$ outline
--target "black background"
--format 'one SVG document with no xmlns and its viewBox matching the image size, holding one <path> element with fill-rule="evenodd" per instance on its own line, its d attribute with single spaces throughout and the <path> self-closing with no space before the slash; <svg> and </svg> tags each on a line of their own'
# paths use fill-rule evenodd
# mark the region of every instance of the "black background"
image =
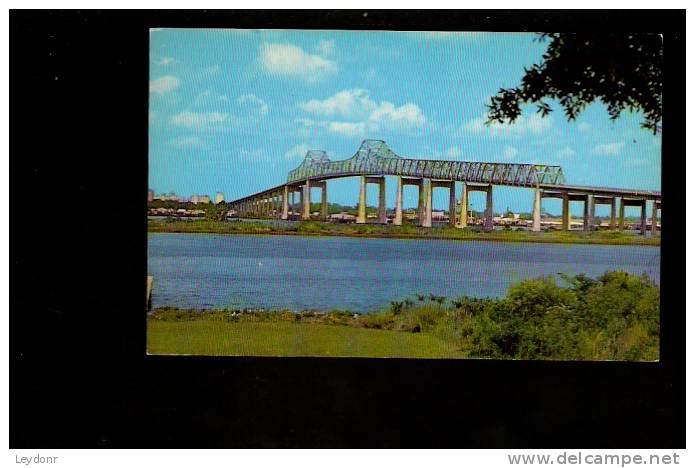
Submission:
<svg viewBox="0 0 695 468">
<path fill-rule="evenodd" d="M 583 447 L 626 448 L 685 447 L 685 373 L 684 240 L 685 12 L 540 12 L 536 11 L 456 12 L 300 12 L 219 12 L 11 11 L 10 16 L 11 144 L 10 447 L 532 447 Z M 515 362 L 511 361 L 366 359 L 145 357 L 144 279 L 146 272 L 146 223 L 149 27 L 185 27 L 435 30 L 663 32 L 665 67 L 663 138 L 662 329 L 661 363 Z"/>
</svg>

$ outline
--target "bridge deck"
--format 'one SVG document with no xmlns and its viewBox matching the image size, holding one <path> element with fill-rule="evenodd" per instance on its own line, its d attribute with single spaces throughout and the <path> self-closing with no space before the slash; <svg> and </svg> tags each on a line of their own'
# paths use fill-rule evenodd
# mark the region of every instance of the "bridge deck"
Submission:
<svg viewBox="0 0 695 468">
<path fill-rule="evenodd" d="M 661 192 L 645 190 L 588 186 L 574 185 L 540 184 L 538 188 L 550 192 L 567 192 L 582 195 L 587 194 L 597 196 L 635 198 L 661 201 Z M 230 203 L 237 203 L 265 196 L 275 192 L 282 191 L 285 185 L 294 186 L 302 185 L 302 182 L 292 182 L 282 184 L 253 194 L 248 196 L 231 201 Z M 326 180 L 340 177 L 331 176 L 329 177 L 313 177 L 309 179 L 315 181 Z M 492 184 L 492 185 L 523 188 L 530 188 L 528 187 L 520 187 L 516 185 L 506 184 Z M 352 177 L 350 176 L 340 176 L 343 177 Z"/>
</svg>

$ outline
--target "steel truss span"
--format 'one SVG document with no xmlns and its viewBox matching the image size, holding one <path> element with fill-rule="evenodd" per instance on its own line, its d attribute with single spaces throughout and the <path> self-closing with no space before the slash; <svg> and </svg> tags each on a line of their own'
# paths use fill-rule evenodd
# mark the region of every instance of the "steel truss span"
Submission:
<svg viewBox="0 0 695 468">
<path fill-rule="evenodd" d="M 561 167 L 550 165 L 455 161 L 403 158 L 394 153 L 383 140 L 365 140 L 355 155 L 345 160 L 331 161 L 325 151 L 309 151 L 300 166 L 289 172 L 287 183 L 294 183 L 314 179 L 321 179 L 360 175 L 389 175 L 418 178 L 439 179 L 474 183 L 529 187 L 544 185 L 562 186 L 565 182 Z"/>
</svg>

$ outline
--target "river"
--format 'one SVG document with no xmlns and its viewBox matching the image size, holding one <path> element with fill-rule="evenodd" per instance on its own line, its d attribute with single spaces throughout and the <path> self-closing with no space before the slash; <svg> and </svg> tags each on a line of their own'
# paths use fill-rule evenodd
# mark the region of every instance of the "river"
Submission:
<svg viewBox="0 0 695 468">
<path fill-rule="evenodd" d="M 585 273 L 594 278 L 606 271 L 619 269 L 638 274 L 646 273 L 658 284 L 660 272 L 660 248 L 652 246 L 632 246 L 512 243 L 477 241 L 362 239 L 343 237 L 311 237 L 148 233 L 148 273 L 154 276 L 152 307 L 171 306 L 186 308 L 286 308 L 292 310 L 315 309 L 321 310 L 346 309 L 358 312 L 372 311 L 393 301 L 428 293 L 454 298 L 463 295 L 482 297 L 502 296 L 510 284 L 526 278 L 563 273 Z"/>
</svg>

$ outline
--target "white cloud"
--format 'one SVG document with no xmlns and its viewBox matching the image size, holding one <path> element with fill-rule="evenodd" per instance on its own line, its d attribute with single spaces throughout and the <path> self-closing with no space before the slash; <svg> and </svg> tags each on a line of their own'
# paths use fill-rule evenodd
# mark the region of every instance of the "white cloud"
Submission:
<svg viewBox="0 0 695 468">
<path fill-rule="evenodd" d="M 350 89 L 341 91 L 330 97 L 324 100 L 315 99 L 305 102 L 300 103 L 299 107 L 306 112 L 318 115 L 327 116 L 338 116 L 352 118 L 367 118 L 372 111 L 376 108 L 376 103 L 369 98 L 368 91 L 363 89 Z"/>
<path fill-rule="evenodd" d="M 486 119 L 483 117 L 478 117 L 471 120 L 464 125 L 463 130 L 468 133 L 481 134 L 492 136 L 519 136 L 527 134 L 539 135 L 549 129 L 552 125 L 551 116 L 543 117 L 538 113 L 528 116 L 520 115 L 514 123 L 503 123 L 494 122 L 485 126 Z"/>
<path fill-rule="evenodd" d="M 311 128 L 323 128 L 332 133 L 344 136 L 364 136 L 368 128 L 371 130 L 375 130 L 373 125 L 369 126 L 364 122 L 325 121 L 317 121 L 309 119 L 301 118 L 296 120 L 296 122 L 302 125 L 304 128 L 300 130 L 300 134 L 304 136 L 309 136 L 311 132 L 305 131 Z"/>
<path fill-rule="evenodd" d="M 366 128 L 366 124 L 363 122 L 337 122 L 333 121 L 328 123 L 328 130 L 333 133 L 340 134 L 346 136 L 360 136 L 365 134 Z"/>
<path fill-rule="evenodd" d="M 289 160 L 299 159 L 303 159 L 306 155 L 310 148 L 306 143 L 296 145 L 285 153 L 285 158 Z"/>
<path fill-rule="evenodd" d="M 178 79 L 175 76 L 167 75 L 150 81 L 150 93 L 163 94 L 173 90 L 178 87 L 180 83 Z"/>
<path fill-rule="evenodd" d="M 333 54 L 335 48 L 335 44 L 333 40 L 321 40 L 316 48 L 317 53 L 323 57 L 327 57 Z"/>
<path fill-rule="evenodd" d="M 383 100 L 376 109 L 369 116 L 369 121 L 385 122 L 394 124 L 398 126 L 421 126 L 427 121 L 421 109 L 416 104 L 408 103 L 398 107 L 391 103 Z"/>
<path fill-rule="evenodd" d="M 581 132 L 585 132 L 589 130 L 591 127 L 589 124 L 585 122 L 582 122 L 578 124 L 578 128 Z"/>
<path fill-rule="evenodd" d="M 185 111 L 171 117 L 170 122 L 174 125 L 190 129 L 218 128 L 228 122 L 229 118 L 229 115 L 225 113 L 213 112 L 195 112 Z"/>
<path fill-rule="evenodd" d="M 179 136 L 168 141 L 170 145 L 176 148 L 185 149 L 200 148 L 204 147 L 203 142 L 200 138 L 196 136 L 191 136 L 187 137 Z"/>
<path fill-rule="evenodd" d="M 407 103 L 399 106 L 387 101 L 377 102 L 371 99 L 367 90 L 356 88 L 341 91 L 323 100 L 314 99 L 309 101 L 299 103 L 300 108 L 309 113 L 326 117 L 341 117 L 350 121 L 342 122 L 336 121 L 328 122 L 325 126 L 332 132 L 347 135 L 353 135 L 364 134 L 367 129 L 377 131 L 381 128 L 398 129 L 421 127 L 427 123 L 427 119 L 419 106 L 413 103 Z M 322 123 L 301 119 L 304 124 L 320 125 Z"/>
<path fill-rule="evenodd" d="M 253 109 L 257 112 L 262 115 L 266 115 L 268 112 L 268 106 L 264 101 L 253 94 L 245 94 L 241 95 L 237 98 L 237 103 L 241 106 L 254 108 Z"/>
<path fill-rule="evenodd" d="M 619 154 L 624 146 L 624 142 L 618 142 L 614 143 L 609 143 L 599 144 L 593 147 L 593 152 L 594 154 L 607 156 Z"/>
<path fill-rule="evenodd" d="M 560 159 L 574 156 L 576 153 L 573 149 L 568 146 L 564 146 L 563 148 L 559 150 L 556 154 L 557 158 L 561 158 Z"/>
<path fill-rule="evenodd" d="M 307 53 L 297 46 L 290 44 L 266 43 L 261 47 L 259 61 L 264 68 L 271 74 L 301 78 L 310 81 L 316 81 L 326 76 L 337 72 L 337 66 L 335 62 L 324 58 L 318 55 Z"/>
<path fill-rule="evenodd" d="M 509 146 L 508 146 L 504 148 L 504 149 L 501 156 L 503 159 L 507 159 L 509 160 L 513 159 L 518 155 L 518 151 L 515 147 Z"/>
<path fill-rule="evenodd" d="M 177 63 L 177 60 L 171 57 L 164 57 L 156 63 L 161 66 L 166 66 L 172 64 Z"/>
</svg>

